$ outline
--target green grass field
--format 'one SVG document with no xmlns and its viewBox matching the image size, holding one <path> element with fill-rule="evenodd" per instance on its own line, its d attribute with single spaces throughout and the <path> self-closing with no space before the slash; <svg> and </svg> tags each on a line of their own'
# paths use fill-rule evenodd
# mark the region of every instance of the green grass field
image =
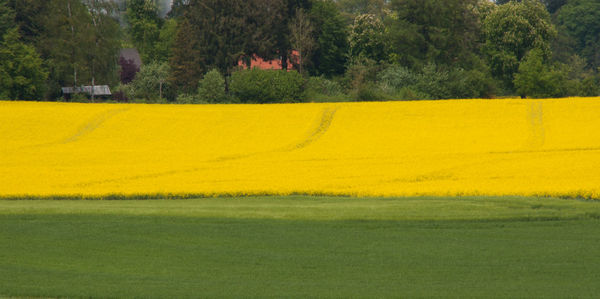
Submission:
<svg viewBox="0 0 600 299">
<path fill-rule="evenodd" d="M 596 297 L 600 292 L 600 202 L 539 198 L 394 198 L 284 197 L 218 198 L 183 200 L 114 201 L 54 200 L 0 200 L 0 296 L 35 297 L 432 297 Z"/>
</svg>

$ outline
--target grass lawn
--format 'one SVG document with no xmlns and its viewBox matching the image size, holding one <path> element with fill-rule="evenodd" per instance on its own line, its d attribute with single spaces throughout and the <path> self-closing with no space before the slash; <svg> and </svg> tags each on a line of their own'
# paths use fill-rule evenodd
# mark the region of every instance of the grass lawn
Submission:
<svg viewBox="0 0 600 299">
<path fill-rule="evenodd" d="M 539 198 L 502 197 L 464 198 L 399 198 L 395 199 L 291 196 L 286 197 L 214 198 L 188 200 L 114 201 L 0 200 L 0 296 L 65 297 L 449 297 L 596 297 L 600 290 L 600 202 Z"/>
</svg>

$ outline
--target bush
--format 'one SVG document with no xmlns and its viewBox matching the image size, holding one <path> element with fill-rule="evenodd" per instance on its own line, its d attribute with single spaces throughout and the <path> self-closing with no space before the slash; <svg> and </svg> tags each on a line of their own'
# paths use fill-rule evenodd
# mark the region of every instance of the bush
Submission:
<svg viewBox="0 0 600 299">
<path fill-rule="evenodd" d="M 209 71 L 199 83 L 198 94 L 198 98 L 209 103 L 226 102 L 227 98 L 225 90 L 225 80 L 218 70 L 214 69 Z"/>
<path fill-rule="evenodd" d="M 378 76 L 379 88 L 383 93 L 391 95 L 396 99 L 406 99 L 410 100 L 421 99 L 475 98 L 476 97 L 488 97 L 493 93 L 494 87 L 494 83 L 490 74 L 484 70 L 473 69 L 468 71 L 461 68 L 455 68 L 439 67 L 434 64 L 428 64 L 420 72 L 416 72 L 404 67 L 396 65 L 391 66 L 382 71 Z"/>
<path fill-rule="evenodd" d="M 244 103 L 272 103 L 297 102 L 304 99 L 303 86 L 304 80 L 300 74 L 295 71 L 250 69 L 252 70 L 241 70 L 233 73 L 231 77 L 231 81 L 229 86 L 231 94 L 240 101 Z"/>
<path fill-rule="evenodd" d="M 384 70 L 378 75 L 379 87 L 384 91 L 388 93 L 395 93 L 400 90 L 405 88 L 409 88 L 417 83 L 419 79 L 419 76 L 407 68 L 397 65 L 392 65 Z"/>
<path fill-rule="evenodd" d="M 318 77 L 310 77 L 306 85 L 306 93 L 312 95 L 319 95 L 334 96 L 343 94 L 341 85 L 334 81 L 328 79 L 322 76 Z"/>
<path fill-rule="evenodd" d="M 177 103 L 184 104 L 196 104 L 201 103 L 197 96 L 195 95 L 189 94 L 185 94 L 185 93 L 177 96 L 176 101 Z"/>
<path fill-rule="evenodd" d="M 359 101 L 381 101 L 386 100 L 386 95 L 378 89 L 376 85 L 372 83 L 367 83 L 369 84 L 363 84 L 357 91 L 356 95 L 356 99 Z"/>
</svg>

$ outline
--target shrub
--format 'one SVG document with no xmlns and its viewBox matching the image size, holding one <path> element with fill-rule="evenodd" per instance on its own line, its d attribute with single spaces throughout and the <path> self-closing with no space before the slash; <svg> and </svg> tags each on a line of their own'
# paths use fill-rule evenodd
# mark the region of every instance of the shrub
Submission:
<svg viewBox="0 0 600 299">
<path fill-rule="evenodd" d="M 409 69 L 399 65 L 392 65 L 381 72 L 378 76 L 379 85 L 382 90 L 388 93 L 395 93 L 400 90 L 405 88 L 409 88 L 418 82 L 419 78 L 418 74 L 415 73 L 410 70 Z"/>
<path fill-rule="evenodd" d="M 328 79 L 322 76 L 318 77 L 310 77 L 306 85 L 306 93 L 311 94 L 333 96 L 342 94 L 342 88 L 340 84 L 334 81 Z"/>
<path fill-rule="evenodd" d="M 197 96 L 191 94 L 187 94 L 183 93 L 185 94 L 179 94 L 176 99 L 177 104 L 178 103 L 185 104 L 196 104 L 200 103 L 200 102 Z"/>
<path fill-rule="evenodd" d="M 369 84 L 363 84 L 357 91 L 356 95 L 356 99 L 359 101 L 382 101 L 386 99 L 386 95 L 378 89 L 376 85 L 372 83 L 367 83 Z"/>
<path fill-rule="evenodd" d="M 295 71 L 250 69 L 252 70 L 241 70 L 233 73 L 231 77 L 231 82 L 229 86 L 231 94 L 242 102 L 247 103 L 258 103 L 297 102 L 304 99 L 303 86 L 304 80 L 300 74 Z"/>
<path fill-rule="evenodd" d="M 209 71 L 199 83 L 198 94 L 199 99 L 210 103 L 225 102 L 227 98 L 225 90 L 225 80 L 218 70 L 214 69 Z"/>
</svg>

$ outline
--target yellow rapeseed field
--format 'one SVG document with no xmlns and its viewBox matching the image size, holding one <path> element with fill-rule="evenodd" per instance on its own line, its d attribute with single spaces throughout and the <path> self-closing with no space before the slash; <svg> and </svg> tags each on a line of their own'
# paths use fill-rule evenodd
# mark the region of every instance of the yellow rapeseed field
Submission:
<svg viewBox="0 0 600 299">
<path fill-rule="evenodd" d="M 86 197 L 151 195 L 155 196 L 285 194 L 322 194 L 364 196 L 465 195 L 525 195 L 600 198 L 600 97 L 533 100 L 463 100 L 395 102 L 258 105 L 173 105 L 0 102 L 0 198 L 27 197 L 77 196 Z"/>
</svg>

